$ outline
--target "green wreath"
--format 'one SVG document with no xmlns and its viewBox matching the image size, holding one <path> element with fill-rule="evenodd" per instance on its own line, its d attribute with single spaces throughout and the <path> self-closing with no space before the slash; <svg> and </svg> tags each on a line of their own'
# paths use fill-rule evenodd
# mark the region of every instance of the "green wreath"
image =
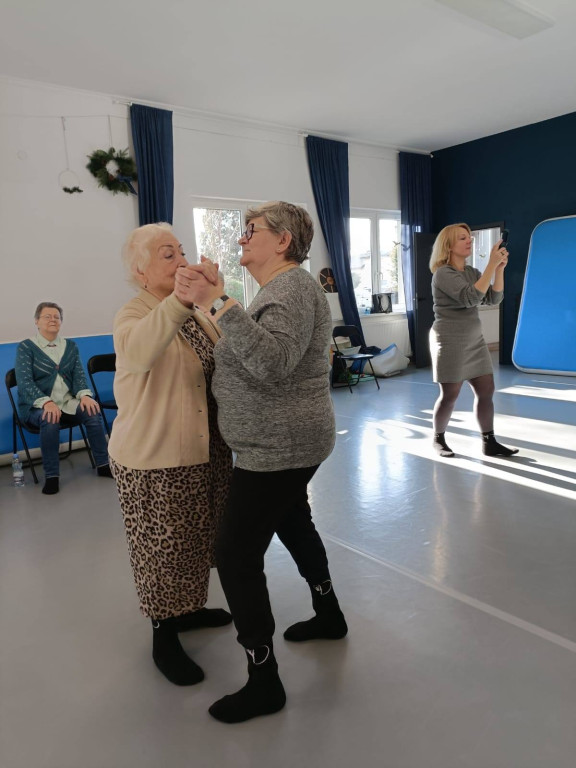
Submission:
<svg viewBox="0 0 576 768">
<path fill-rule="evenodd" d="M 131 182 L 137 180 L 136 166 L 135 162 L 128 154 L 128 149 L 116 151 L 113 147 L 107 151 L 95 150 L 89 157 L 89 162 L 86 167 L 98 181 L 98 186 L 107 188 L 114 194 L 120 193 L 127 194 L 137 194 Z"/>
</svg>

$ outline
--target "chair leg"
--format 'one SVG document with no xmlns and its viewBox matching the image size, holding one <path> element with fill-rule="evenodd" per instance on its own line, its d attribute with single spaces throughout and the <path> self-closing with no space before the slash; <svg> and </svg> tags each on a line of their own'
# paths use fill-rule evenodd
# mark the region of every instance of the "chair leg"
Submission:
<svg viewBox="0 0 576 768">
<path fill-rule="evenodd" d="M 96 468 L 96 466 L 90 446 L 87 437 L 86 433 L 82 424 L 79 422 L 78 426 L 81 432 L 88 453 L 92 468 Z"/>
<path fill-rule="evenodd" d="M 352 374 L 351 370 L 348 366 L 347 369 L 347 383 L 351 394 L 353 393 L 352 386 Z"/>
<path fill-rule="evenodd" d="M 36 474 L 33 461 L 31 458 L 28 447 L 26 442 L 21 424 L 13 417 L 13 427 L 14 449 L 14 453 L 18 452 L 17 451 L 16 436 L 16 428 L 18 429 L 27 459 L 29 467 L 32 473 L 35 485 L 39 483 L 38 478 Z"/>
<path fill-rule="evenodd" d="M 105 414 L 104 410 L 101 406 L 101 411 L 100 409 L 101 414 L 105 427 L 107 433 L 109 438 L 111 435 L 111 431 L 107 420 Z"/>
<path fill-rule="evenodd" d="M 374 371 L 371 360 L 368 360 L 369 365 L 372 372 L 372 374 L 377 385 L 378 391 L 380 388 L 379 383 Z"/>
</svg>

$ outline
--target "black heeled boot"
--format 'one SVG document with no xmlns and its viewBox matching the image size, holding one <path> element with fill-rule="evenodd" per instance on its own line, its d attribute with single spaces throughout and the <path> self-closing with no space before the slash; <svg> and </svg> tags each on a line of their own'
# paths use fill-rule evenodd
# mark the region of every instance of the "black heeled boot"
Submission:
<svg viewBox="0 0 576 768">
<path fill-rule="evenodd" d="M 445 437 L 445 432 L 439 433 L 434 433 L 433 446 L 436 452 L 442 457 L 454 457 L 454 453 L 449 447 L 446 442 Z"/>
<path fill-rule="evenodd" d="M 217 720 L 227 723 L 237 723 L 246 721 L 255 717 L 275 713 L 282 709 L 286 702 L 286 694 L 278 673 L 278 668 L 271 643 L 252 649 L 245 649 L 248 660 L 248 681 L 244 687 L 235 693 L 224 697 L 214 703 L 209 709 L 210 714 Z"/>
<path fill-rule="evenodd" d="M 493 430 L 492 431 L 482 433 L 483 445 L 483 454 L 489 456 L 501 456 L 508 457 L 517 454 L 520 450 L 515 448 L 511 449 L 504 446 L 496 441 Z"/>
<path fill-rule="evenodd" d="M 313 608 L 316 614 L 313 618 L 295 624 L 286 629 L 283 637 L 288 641 L 299 642 L 316 639 L 341 639 L 346 636 L 348 629 L 344 616 L 332 587 L 332 583 L 329 579 L 319 584 L 309 586 L 311 591 Z"/>
<path fill-rule="evenodd" d="M 180 643 L 176 627 L 172 618 L 162 620 L 152 620 L 153 634 L 153 659 L 157 667 L 169 681 L 176 685 L 184 686 L 193 685 L 200 682 L 204 679 L 204 672 L 193 660 L 188 657 Z"/>
</svg>

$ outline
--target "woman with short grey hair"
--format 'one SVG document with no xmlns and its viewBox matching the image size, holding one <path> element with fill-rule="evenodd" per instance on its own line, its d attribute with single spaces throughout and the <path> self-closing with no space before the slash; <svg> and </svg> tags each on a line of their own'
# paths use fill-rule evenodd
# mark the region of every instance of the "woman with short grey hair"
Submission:
<svg viewBox="0 0 576 768">
<path fill-rule="evenodd" d="M 306 488 L 322 462 L 331 454 L 335 439 L 334 417 L 329 387 L 328 353 L 332 326 L 329 307 L 319 284 L 299 265 L 306 259 L 313 236 L 313 223 L 304 208 L 284 202 L 271 202 L 247 211 L 246 228 L 238 242 L 242 248 L 241 263 L 262 287 L 247 310 L 225 294 L 211 263 L 181 270 L 175 278 L 196 302 L 218 321 L 222 336 L 215 348 L 216 369 L 212 385 L 219 409 L 219 424 L 223 438 L 237 455 L 229 497 L 217 544 L 217 564 L 220 578 L 248 663 L 248 682 L 241 690 L 214 703 L 209 711 L 217 719 L 231 724 L 283 709 L 286 698 L 273 651 L 274 622 L 264 572 L 264 555 L 275 533 L 287 548 L 310 589 L 315 616 L 290 627 L 283 633 L 286 640 L 297 642 L 318 639 L 342 639 L 347 633 L 347 625 L 332 586 L 325 548 L 313 522 Z"/>
</svg>

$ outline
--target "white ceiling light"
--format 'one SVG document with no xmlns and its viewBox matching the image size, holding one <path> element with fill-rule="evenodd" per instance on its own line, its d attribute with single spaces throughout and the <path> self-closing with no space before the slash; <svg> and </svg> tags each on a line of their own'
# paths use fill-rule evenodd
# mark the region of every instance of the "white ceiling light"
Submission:
<svg viewBox="0 0 576 768">
<path fill-rule="evenodd" d="M 550 18 L 531 8 L 518 0 L 437 0 L 435 1 L 453 9 L 462 14 L 519 39 L 526 38 L 553 26 L 555 22 Z"/>
</svg>

